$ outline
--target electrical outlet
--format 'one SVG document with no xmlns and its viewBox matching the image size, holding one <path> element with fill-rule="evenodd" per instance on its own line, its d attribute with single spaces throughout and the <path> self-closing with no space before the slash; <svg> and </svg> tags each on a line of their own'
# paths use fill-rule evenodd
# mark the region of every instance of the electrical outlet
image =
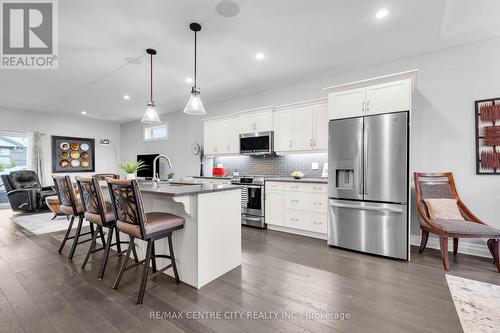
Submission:
<svg viewBox="0 0 500 333">
<path fill-rule="evenodd" d="M 318 170 L 319 168 L 318 162 L 312 162 L 311 167 L 312 170 Z"/>
</svg>

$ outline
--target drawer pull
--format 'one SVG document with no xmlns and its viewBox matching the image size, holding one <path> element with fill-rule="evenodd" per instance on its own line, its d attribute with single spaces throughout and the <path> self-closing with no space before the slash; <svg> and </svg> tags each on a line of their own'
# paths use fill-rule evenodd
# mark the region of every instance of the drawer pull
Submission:
<svg viewBox="0 0 500 333">
<path fill-rule="evenodd" d="M 294 218 L 290 218 L 290 220 L 295 222 L 300 221 L 298 219 Z"/>
<path fill-rule="evenodd" d="M 315 202 L 312 204 L 317 205 L 322 205 L 322 202 Z"/>
<path fill-rule="evenodd" d="M 322 224 L 321 222 L 313 221 L 313 224 L 319 225 L 323 225 Z"/>
<path fill-rule="evenodd" d="M 313 187 L 314 190 L 322 190 L 322 188 L 320 187 Z"/>
<path fill-rule="evenodd" d="M 297 203 L 300 201 L 298 200 L 291 200 L 292 203 Z"/>
</svg>

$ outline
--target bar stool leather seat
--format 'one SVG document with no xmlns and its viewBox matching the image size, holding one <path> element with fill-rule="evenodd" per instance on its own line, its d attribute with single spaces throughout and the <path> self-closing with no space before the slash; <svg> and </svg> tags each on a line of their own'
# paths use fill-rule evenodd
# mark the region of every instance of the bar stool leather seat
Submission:
<svg viewBox="0 0 500 333">
<path fill-rule="evenodd" d="M 157 212 L 153 212 L 149 213 L 146 213 L 146 217 L 148 223 L 144 225 L 145 233 L 144 241 L 154 237 L 156 233 L 160 232 L 164 233 L 166 229 L 176 230 L 182 228 L 184 224 L 184 219 L 178 216 L 169 213 Z M 132 236 L 132 237 L 141 239 L 140 229 L 139 225 L 135 225 L 118 220 L 116 223 L 118 228 L 122 231 Z"/>
<path fill-rule="evenodd" d="M 106 202 L 105 205 L 105 225 L 114 223 L 115 219 L 113 211 L 110 203 Z M 85 210 L 84 215 L 85 217 L 88 221 L 98 225 L 103 225 L 102 220 L 100 215 Z"/>
</svg>

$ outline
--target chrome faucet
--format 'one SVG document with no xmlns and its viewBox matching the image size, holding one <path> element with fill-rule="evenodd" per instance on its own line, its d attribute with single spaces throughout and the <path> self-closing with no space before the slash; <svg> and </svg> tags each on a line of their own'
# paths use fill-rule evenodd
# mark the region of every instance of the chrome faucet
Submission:
<svg viewBox="0 0 500 333">
<path fill-rule="evenodd" d="M 156 163 L 158 159 L 163 158 L 167 161 L 169 168 L 172 168 L 172 164 L 169 158 L 165 155 L 159 154 L 153 161 L 153 174 L 152 185 L 153 189 L 156 189 L 158 185 L 157 184 L 160 180 L 160 179 L 157 173 L 156 167 Z"/>
</svg>

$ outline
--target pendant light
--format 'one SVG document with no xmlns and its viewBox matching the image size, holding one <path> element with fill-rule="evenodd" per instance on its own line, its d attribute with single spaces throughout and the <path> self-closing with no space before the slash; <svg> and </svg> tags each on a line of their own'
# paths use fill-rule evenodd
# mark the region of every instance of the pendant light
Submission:
<svg viewBox="0 0 500 333">
<path fill-rule="evenodd" d="M 201 25 L 197 23 L 190 23 L 190 29 L 194 32 L 195 36 L 194 57 L 194 80 L 190 98 L 185 108 L 184 109 L 184 113 L 195 115 L 205 115 L 206 112 L 200 97 L 200 92 L 197 86 L 197 73 L 196 75 L 197 67 L 197 34 L 201 29 Z"/>
<path fill-rule="evenodd" d="M 157 113 L 155 104 L 153 100 L 153 55 L 157 54 L 157 50 L 148 48 L 146 51 L 150 56 L 151 61 L 150 62 L 150 99 L 148 103 L 147 102 L 147 107 L 143 117 L 141 121 L 142 123 L 151 124 L 157 124 L 161 123 L 158 113 Z"/>
</svg>

